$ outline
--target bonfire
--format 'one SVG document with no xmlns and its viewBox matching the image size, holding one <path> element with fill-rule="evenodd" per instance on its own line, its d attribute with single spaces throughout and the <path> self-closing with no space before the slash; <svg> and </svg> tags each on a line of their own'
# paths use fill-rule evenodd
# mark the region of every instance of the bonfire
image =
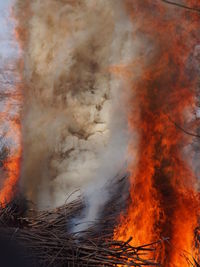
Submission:
<svg viewBox="0 0 200 267">
<path fill-rule="evenodd" d="M 6 265 L 10 254 L 14 257 L 16 248 L 20 267 L 78 267 L 84 266 L 103 267 L 152 266 L 175 267 L 199 267 L 200 238 L 199 155 L 200 85 L 199 81 L 200 69 L 200 9 L 199 0 L 33 0 L 15 0 L 11 9 L 8 3 L 6 8 L 12 11 L 5 16 L 3 25 L 9 22 L 5 32 L 0 32 L 1 40 L 8 40 L 0 49 L 2 55 L 0 100 L 0 265 Z M 82 193 L 77 197 L 77 191 L 65 201 L 66 195 L 78 188 Z"/>
</svg>

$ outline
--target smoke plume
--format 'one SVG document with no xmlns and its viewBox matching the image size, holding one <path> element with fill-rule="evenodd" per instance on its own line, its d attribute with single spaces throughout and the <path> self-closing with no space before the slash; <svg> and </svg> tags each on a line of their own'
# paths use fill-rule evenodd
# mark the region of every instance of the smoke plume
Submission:
<svg viewBox="0 0 200 267">
<path fill-rule="evenodd" d="M 98 210 L 105 204 L 109 197 L 107 190 L 110 182 L 119 172 L 123 172 L 124 167 L 128 160 L 127 148 L 129 137 L 127 121 L 127 100 L 129 85 L 129 81 L 122 80 L 111 67 L 121 64 L 127 65 L 131 63 L 134 51 L 133 47 L 132 26 L 129 19 L 126 15 L 125 7 L 123 1 L 113 0 L 85 0 L 73 1 L 35 0 L 31 4 L 27 1 L 17 0 L 16 11 L 19 17 L 19 32 L 24 43 L 24 78 L 26 83 L 24 112 L 23 119 L 23 157 L 21 185 L 28 198 L 38 205 L 39 209 L 61 205 L 66 201 L 69 194 L 77 189 L 84 193 L 88 206 L 86 220 L 93 220 L 97 218 Z M 25 14 L 31 14 L 30 18 Z M 74 198 L 78 194 L 73 194 Z"/>
</svg>

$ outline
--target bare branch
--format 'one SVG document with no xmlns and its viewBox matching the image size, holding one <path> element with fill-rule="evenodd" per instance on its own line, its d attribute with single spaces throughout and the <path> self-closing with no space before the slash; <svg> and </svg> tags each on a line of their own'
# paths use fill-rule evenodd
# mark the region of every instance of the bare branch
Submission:
<svg viewBox="0 0 200 267">
<path fill-rule="evenodd" d="M 186 134 L 197 138 L 200 138 L 200 135 L 190 132 L 186 130 L 174 121 L 168 116 L 170 122 L 172 122 L 178 129 L 182 131 Z"/>
<path fill-rule="evenodd" d="M 194 7 L 190 7 L 186 5 L 171 1 L 167 0 L 160 0 L 163 2 L 167 4 L 170 4 L 178 7 L 183 8 L 187 10 L 195 12 L 200 13 L 200 9 Z"/>
</svg>

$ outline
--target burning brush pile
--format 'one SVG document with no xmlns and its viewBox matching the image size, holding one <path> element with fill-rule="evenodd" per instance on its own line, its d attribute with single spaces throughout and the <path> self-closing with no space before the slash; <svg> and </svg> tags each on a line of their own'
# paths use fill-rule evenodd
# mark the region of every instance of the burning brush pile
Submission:
<svg viewBox="0 0 200 267">
<path fill-rule="evenodd" d="M 19 266 L 49 267 L 82 266 L 127 266 L 200 267 L 200 166 L 199 162 L 200 142 L 200 27 L 200 7 L 199 0 L 98 0 L 0 0 L 0 10 L 5 28 L 0 31 L 0 40 L 7 40 L 0 48 L 2 59 L 0 71 L 0 264 L 4 267 L 16 266 L 5 251 L 10 251 L 19 258 Z M 74 191 L 70 198 L 65 197 Z"/>
<path fill-rule="evenodd" d="M 71 222 L 84 208 L 83 202 L 81 198 L 78 199 L 53 210 L 39 212 L 32 209 L 27 209 L 28 203 L 22 199 L 16 199 L 0 209 L 0 236 L 1 240 L 6 240 L 17 245 L 21 250 L 20 254 L 28 266 L 33 266 L 37 267 L 42 266 L 54 266 L 58 267 L 65 266 L 138 266 L 160 266 L 155 259 L 155 255 L 162 246 L 164 240 L 139 246 L 131 246 L 132 236 L 126 241 L 113 240 L 113 225 L 117 224 L 117 220 L 119 213 L 119 207 L 122 208 L 122 203 L 118 200 L 115 195 L 102 213 L 101 219 L 96 224 L 81 232 L 71 232 Z M 127 177 L 125 177 L 118 182 L 121 189 L 127 181 Z"/>
</svg>

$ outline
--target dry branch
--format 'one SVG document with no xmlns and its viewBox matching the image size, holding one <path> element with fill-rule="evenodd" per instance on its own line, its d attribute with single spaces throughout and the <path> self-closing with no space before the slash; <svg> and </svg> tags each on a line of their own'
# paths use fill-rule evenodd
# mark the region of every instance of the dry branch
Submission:
<svg viewBox="0 0 200 267">
<path fill-rule="evenodd" d="M 118 241 L 113 240 L 113 223 L 116 218 L 111 216 L 106 220 L 106 224 L 102 223 L 101 231 L 95 231 L 94 226 L 90 227 L 85 233 L 70 233 L 69 223 L 70 219 L 82 209 L 83 204 L 80 198 L 78 200 L 51 211 L 36 212 L 32 210 L 28 217 L 22 216 L 24 210 L 21 211 L 21 204 L 11 203 L 0 210 L 0 235 L 15 242 L 27 250 L 23 255 L 30 261 L 33 266 L 61 266 L 120 266 L 160 266 L 151 258 L 156 249 L 162 246 L 162 242 L 157 242 L 142 246 L 136 247 L 130 246 L 131 238 L 126 242 Z M 100 226 L 101 222 L 99 222 L 98 227 Z M 106 228 L 112 229 L 108 231 Z"/>
<path fill-rule="evenodd" d="M 185 9 L 189 11 L 200 13 L 200 9 L 195 7 L 192 7 L 182 4 L 172 1 L 166 0 L 160 0 L 163 2 L 167 4 L 173 5 L 177 7 L 179 7 Z"/>
<path fill-rule="evenodd" d="M 180 130 L 184 133 L 193 137 L 200 138 L 200 135 L 193 133 L 185 129 L 173 120 L 172 120 L 170 116 L 168 116 L 169 121 L 174 124 L 174 126 Z"/>
</svg>

